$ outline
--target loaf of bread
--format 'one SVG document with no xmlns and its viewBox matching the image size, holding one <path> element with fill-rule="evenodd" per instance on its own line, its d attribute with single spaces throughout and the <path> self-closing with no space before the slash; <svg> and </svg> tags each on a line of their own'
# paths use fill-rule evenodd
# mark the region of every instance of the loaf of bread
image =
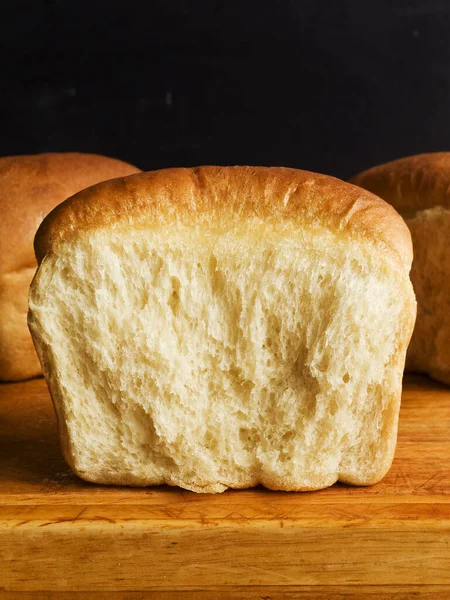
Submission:
<svg viewBox="0 0 450 600">
<path fill-rule="evenodd" d="M 245 488 L 260 484 L 278 490 L 311 490 L 327 487 L 338 480 L 363 486 L 378 481 L 388 471 L 394 454 L 405 354 L 415 320 L 415 300 L 409 276 L 412 254 L 409 230 L 394 209 L 370 193 L 330 177 L 293 169 L 246 167 L 204 167 L 144 173 L 94 186 L 65 201 L 44 220 L 34 242 L 40 266 L 30 290 L 29 324 L 55 406 L 65 459 L 79 476 L 91 482 L 143 486 L 167 483 L 199 492 L 221 492 L 227 488 Z"/>
<path fill-rule="evenodd" d="M 33 240 L 38 227 L 45 215 L 63 200 L 84 188 L 104 180 L 137 172 L 136 168 L 117 160 L 95 155 L 72 153 L 54 153 L 48 154 L 7 157 L 0 158 L 0 207 L 1 211 L 0 226 L 0 381 L 7 381 L 25 379 L 40 374 L 41 370 L 27 326 L 28 295 L 29 287 L 37 266 L 33 248 Z"/>
<path fill-rule="evenodd" d="M 397 160 L 367 170 L 354 177 L 352 182 L 378 195 L 388 202 L 404 217 L 412 235 L 414 254 L 411 276 L 417 299 L 417 321 L 407 355 L 406 368 L 412 371 L 424 372 L 439 381 L 450 384 L 450 152 L 442 152 L 418 155 Z"/>
</svg>

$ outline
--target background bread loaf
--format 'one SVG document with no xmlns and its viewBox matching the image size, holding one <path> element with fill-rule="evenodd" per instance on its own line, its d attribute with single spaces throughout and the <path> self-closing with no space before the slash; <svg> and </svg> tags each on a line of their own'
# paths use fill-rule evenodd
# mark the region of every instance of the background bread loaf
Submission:
<svg viewBox="0 0 450 600">
<path fill-rule="evenodd" d="M 412 156 L 400 159 L 367 170 L 354 177 L 352 182 L 378 195 L 394 206 L 406 220 L 412 234 L 414 254 L 411 276 L 418 303 L 417 321 L 407 356 L 406 369 L 427 373 L 439 381 L 450 384 L 450 151 Z"/>
<path fill-rule="evenodd" d="M 0 380 L 4 381 L 24 379 L 40 374 L 41 370 L 26 323 L 29 287 L 37 266 L 33 248 L 33 239 L 39 225 L 47 213 L 58 204 L 81 189 L 104 180 L 137 172 L 135 167 L 118 160 L 97 155 L 74 153 L 54 153 L 48 154 L 6 157 L 0 158 L 0 207 L 1 211 L 0 228 Z"/>
<path fill-rule="evenodd" d="M 40 266 L 30 291 L 29 323 L 57 413 L 63 450 L 68 463 L 84 479 L 95 482 L 145 486 L 166 483 L 201 492 L 214 492 L 263 484 L 272 489 L 301 490 L 324 488 L 338 480 L 365 485 L 378 481 L 390 467 L 395 447 L 404 360 L 415 317 L 415 301 L 409 277 L 411 243 L 409 231 L 397 213 L 379 198 L 354 186 L 326 176 L 284 168 L 206 167 L 144 173 L 94 186 L 65 201 L 44 220 L 34 241 Z"/>
</svg>

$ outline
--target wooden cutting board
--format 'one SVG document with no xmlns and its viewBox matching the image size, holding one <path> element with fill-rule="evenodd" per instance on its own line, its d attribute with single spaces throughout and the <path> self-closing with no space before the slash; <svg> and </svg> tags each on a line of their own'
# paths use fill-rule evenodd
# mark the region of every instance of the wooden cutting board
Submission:
<svg viewBox="0 0 450 600">
<path fill-rule="evenodd" d="M 270 492 L 261 488 L 244 491 L 229 491 L 219 495 L 198 495 L 175 488 L 135 489 L 97 486 L 85 483 L 72 474 L 61 457 L 52 406 L 43 380 L 0 385 L 0 599 L 54 598 L 155 599 L 206 598 L 224 599 L 361 598 L 450 598 L 450 390 L 419 376 L 407 378 L 404 389 L 397 454 L 391 471 L 382 482 L 370 488 L 354 488 L 339 484 L 323 491 L 307 493 Z"/>
</svg>

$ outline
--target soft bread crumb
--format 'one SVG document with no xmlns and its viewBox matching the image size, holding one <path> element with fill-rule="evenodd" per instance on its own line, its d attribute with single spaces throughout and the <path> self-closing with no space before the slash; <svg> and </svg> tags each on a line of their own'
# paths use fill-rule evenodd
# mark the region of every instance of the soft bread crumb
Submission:
<svg viewBox="0 0 450 600">
<path fill-rule="evenodd" d="M 287 235 L 281 226 L 261 224 L 243 232 L 177 228 L 177 232 L 124 229 L 90 230 L 60 245 L 57 254 L 46 255 L 31 290 L 29 322 L 56 407 L 66 459 L 80 476 L 90 481 L 142 486 L 166 483 L 199 492 L 221 492 L 227 488 L 251 487 L 260 483 L 272 489 L 303 490 L 324 488 L 339 480 L 364 485 L 378 481 L 388 471 L 394 454 L 405 351 L 413 323 L 413 298 L 408 275 L 372 245 L 325 231 L 318 233 L 299 228 Z"/>
</svg>

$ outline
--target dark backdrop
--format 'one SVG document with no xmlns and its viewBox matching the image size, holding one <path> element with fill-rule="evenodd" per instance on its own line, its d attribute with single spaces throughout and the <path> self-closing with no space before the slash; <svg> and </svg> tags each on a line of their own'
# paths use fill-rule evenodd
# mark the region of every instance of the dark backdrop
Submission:
<svg viewBox="0 0 450 600">
<path fill-rule="evenodd" d="M 321 0 L 309 0 L 261 2 L 162 0 L 158 2 L 66 1 L 25 2 L 16 0 L 3 4 L 0 22 L 0 155 L 67 150 L 93 151 L 129 160 L 144 169 L 197 164 L 251 164 L 284 165 L 320 171 L 346 177 L 364 167 L 407 154 L 450 148 L 450 2 L 446 0 Z"/>
</svg>

